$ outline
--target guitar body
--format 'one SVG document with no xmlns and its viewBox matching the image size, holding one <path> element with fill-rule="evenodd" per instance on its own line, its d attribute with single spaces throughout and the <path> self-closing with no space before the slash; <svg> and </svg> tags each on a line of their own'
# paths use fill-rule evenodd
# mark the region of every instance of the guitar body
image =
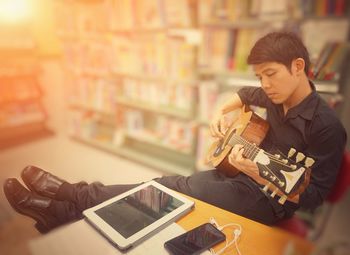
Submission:
<svg viewBox="0 0 350 255">
<path fill-rule="evenodd" d="M 251 111 L 246 111 L 245 107 L 242 107 L 239 117 L 231 126 L 227 131 L 224 138 L 218 141 L 214 142 L 211 146 L 208 151 L 207 160 L 218 170 L 223 173 L 227 176 L 232 177 L 236 176 L 240 172 L 235 167 L 230 164 L 228 160 L 228 156 L 230 153 L 233 146 L 229 144 L 231 137 L 235 134 L 240 136 L 249 142 L 254 144 L 258 146 L 264 139 L 267 133 L 269 126 L 267 122 L 263 119 Z"/>
</svg>

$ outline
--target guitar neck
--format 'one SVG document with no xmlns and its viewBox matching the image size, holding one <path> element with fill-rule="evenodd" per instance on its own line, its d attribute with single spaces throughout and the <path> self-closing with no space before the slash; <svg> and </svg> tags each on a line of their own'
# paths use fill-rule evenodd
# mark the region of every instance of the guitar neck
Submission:
<svg viewBox="0 0 350 255">
<path fill-rule="evenodd" d="M 244 150 L 243 155 L 244 157 L 249 159 L 253 161 L 256 157 L 261 149 L 255 145 L 249 142 L 240 136 L 236 134 L 233 134 L 229 141 L 229 143 L 232 147 L 236 145 L 237 144 L 243 145 Z"/>
</svg>

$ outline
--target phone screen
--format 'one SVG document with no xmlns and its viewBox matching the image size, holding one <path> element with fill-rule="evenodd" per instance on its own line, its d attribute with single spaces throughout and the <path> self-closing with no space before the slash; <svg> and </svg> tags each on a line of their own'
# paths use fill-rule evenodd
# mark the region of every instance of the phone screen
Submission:
<svg viewBox="0 0 350 255">
<path fill-rule="evenodd" d="M 173 255 L 191 255 L 198 254 L 203 251 L 225 240 L 226 236 L 220 231 L 210 223 L 206 223 L 191 230 L 172 239 L 167 241 L 164 245 L 167 250 Z"/>
</svg>

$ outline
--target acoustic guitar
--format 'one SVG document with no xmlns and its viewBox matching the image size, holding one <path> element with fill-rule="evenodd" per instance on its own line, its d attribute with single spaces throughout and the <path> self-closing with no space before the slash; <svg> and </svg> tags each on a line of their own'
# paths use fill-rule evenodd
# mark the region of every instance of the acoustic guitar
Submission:
<svg viewBox="0 0 350 255">
<path fill-rule="evenodd" d="M 277 154 L 273 155 L 258 147 L 265 137 L 269 128 L 268 123 L 245 106 L 243 106 L 238 118 L 227 130 L 223 139 L 215 141 L 209 148 L 207 156 L 207 162 L 212 164 L 215 168 L 229 177 L 233 177 L 241 172 L 229 163 L 228 157 L 233 147 L 237 144 L 243 145 L 244 151 L 243 156 L 251 160 L 257 164 L 259 171 L 259 175 L 269 182 L 263 189 L 264 193 L 272 189 L 270 196 L 274 197 L 279 191 L 283 194 L 278 201 L 283 205 L 287 199 L 303 192 L 307 186 L 309 182 L 311 171 L 310 167 L 313 165 L 314 161 L 312 158 L 308 157 L 292 148 L 289 151 L 288 156 Z"/>
</svg>

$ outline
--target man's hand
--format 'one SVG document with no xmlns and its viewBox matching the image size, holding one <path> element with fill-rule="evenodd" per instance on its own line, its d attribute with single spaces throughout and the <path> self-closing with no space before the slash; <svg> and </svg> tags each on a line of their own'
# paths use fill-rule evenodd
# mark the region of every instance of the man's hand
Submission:
<svg viewBox="0 0 350 255">
<path fill-rule="evenodd" d="M 258 166 L 254 162 L 249 159 L 248 159 L 243 156 L 244 150 L 243 145 L 237 144 L 236 144 L 231 151 L 231 152 L 228 157 L 228 159 L 229 163 L 239 170 L 252 178 L 257 182 L 264 185 L 266 182 L 261 176 L 260 178 Z"/>
<path fill-rule="evenodd" d="M 238 144 L 233 147 L 228 157 L 229 163 L 242 172 L 249 176 L 253 179 L 258 183 L 262 185 L 267 185 L 269 182 L 260 176 L 258 166 L 252 161 L 248 159 L 243 157 L 244 150 L 243 145 Z M 290 198 L 287 199 L 292 202 L 297 203 L 299 202 L 299 195 Z M 271 183 L 270 184 L 270 190 L 273 191 L 278 188 Z M 283 194 L 280 190 L 276 193 L 280 196 L 284 195 Z"/>
<path fill-rule="evenodd" d="M 229 127 L 229 123 L 227 117 L 223 114 L 217 114 L 213 119 L 210 125 L 210 128 L 211 134 L 214 138 L 218 138 L 220 139 L 224 137 L 225 135 L 225 133 Z"/>
</svg>

